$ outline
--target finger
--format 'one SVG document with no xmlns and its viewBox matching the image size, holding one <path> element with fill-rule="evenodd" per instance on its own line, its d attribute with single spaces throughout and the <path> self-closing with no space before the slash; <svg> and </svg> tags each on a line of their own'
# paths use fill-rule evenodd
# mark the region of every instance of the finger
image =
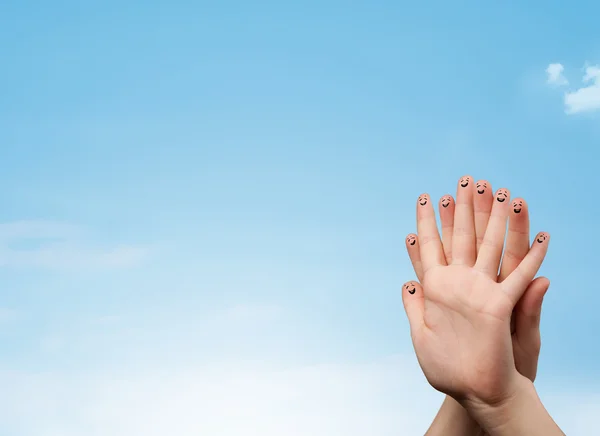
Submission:
<svg viewBox="0 0 600 436">
<path fill-rule="evenodd" d="M 446 265 L 452 263 L 452 241 L 454 221 L 455 205 L 454 198 L 450 195 L 445 195 L 440 200 L 439 204 L 440 218 L 442 230 L 442 243 L 446 261 Z"/>
<path fill-rule="evenodd" d="M 483 240 L 490 216 L 493 203 L 493 191 L 490 183 L 485 180 L 480 180 L 475 184 L 474 203 L 474 211 L 475 227 L 477 250 L 478 253 Z"/>
<path fill-rule="evenodd" d="M 539 232 L 536 236 L 527 254 L 523 260 L 516 268 L 501 284 L 502 290 L 508 294 L 513 300 L 515 304 L 522 296 L 526 288 L 536 275 L 544 259 L 547 252 L 550 239 L 550 234 L 543 232 Z"/>
<path fill-rule="evenodd" d="M 501 188 L 496 192 L 491 213 L 483 241 L 477 257 L 475 268 L 485 273 L 496 281 L 497 277 L 506 233 L 506 224 L 508 216 L 510 204 L 510 194 L 507 189 Z"/>
<path fill-rule="evenodd" d="M 477 254 L 476 247 L 476 240 L 473 210 L 473 199 L 474 185 L 472 177 L 468 176 L 464 176 L 459 180 L 457 192 L 452 242 L 452 252 L 453 264 L 465 264 L 471 266 L 475 263 Z"/>
<path fill-rule="evenodd" d="M 529 250 L 529 216 L 527 203 L 521 198 L 517 198 L 511 202 L 509 214 L 509 221 L 507 238 L 498 280 L 500 282 L 510 275 L 524 258 Z"/>
<path fill-rule="evenodd" d="M 417 235 L 411 233 L 407 236 L 406 241 L 406 247 L 414 270 L 416 274 L 419 281 L 423 281 L 423 271 L 421 259 L 420 255 L 419 244 Z"/>
<path fill-rule="evenodd" d="M 423 194 L 418 198 L 417 205 L 417 222 L 419 247 L 423 270 L 423 275 L 432 267 L 445 264 L 444 254 L 439 234 L 435 217 L 435 213 L 428 194 Z"/>
<path fill-rule="evenodd" d="M 539 334 L 539 329 L 543 299 L 550 285 L 550 281 L 544 277 L 538 277 L 529 284 L 523 296 L 516 305 L 514 314 L 515 322 L 515 333 L 519 338 L 520 343 L 528 342 L 534 344 L 535 341 L 529 339 L 535 339 L 535 334 Z"/>
<path fill-rule="evenodd" d="M 537 372 L 539 354 L 541 349 L 541 343 L 540 322 L 543 298 L 548 289 L 550 284 L 549 280 L 543 277 L 539 277 L 530 283 L 523 296 L 518 302 L 513 315 L 515 322 L 515 327 L 514 336 L 524 358 L 519 360 L 517 369 L 523 375 L 534 382 Z"/>
<path fill-rule="evenodd" d="M 411 329 L 411 336 L 414 338 L 418 333 L 420 331 L 423 324 L 424 306 L 424 300 L 423 287 L 417 282 L 411 281 L 404 284 L 402 288 L 402 297 L 403 303 Z"/>
</svg>

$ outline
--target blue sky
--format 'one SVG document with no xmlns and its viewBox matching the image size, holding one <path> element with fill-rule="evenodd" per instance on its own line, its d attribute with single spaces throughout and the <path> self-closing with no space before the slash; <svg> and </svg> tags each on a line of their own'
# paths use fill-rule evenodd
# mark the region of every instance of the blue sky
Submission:
<svg viewBox="0 0 600 436">
<path fill-rule="evenodd" d="M 557 1 L 484 5 L 474 1 L 425 3 L 312 1 L 288 3 L 155 1 L 121 2 L 29 1 L 0 4 L 0 249 L 0 377 L 7 388 L 0 396 L 0 433 L 9 436 L 130 434 L 151 417 L 162 416 L 144 434 L 242 435 L 236 424 L 263 434 L 395 434 L 402 428 L 421 434 L 440 402 L 416 368 L 400 297 L 400 285 L 413 277 L 403 240 L 414 228 L 414 200 L 424 190 L 435 198 L 452 191 L 463 173 L 490 180 L 494 188 L 506 187 L 529 202 L 533 231 L 551 231 L 552 245 L 542 272 L 553 282 L 544 303 L 543 344 L 538 387 L 568 434 L 581 434 L 599 408 L 597 318 L 595 224 L 600 208 L 594 198 L 600 137 L 600 41 L 596 27 L 600 5 L 586 1 L 576 8 Z M 191 404 L 204 404 L 206 415 L 182 417 Z M 170 396 L 181 398 L 176 412 L 159 403 Z"/>
</svg>

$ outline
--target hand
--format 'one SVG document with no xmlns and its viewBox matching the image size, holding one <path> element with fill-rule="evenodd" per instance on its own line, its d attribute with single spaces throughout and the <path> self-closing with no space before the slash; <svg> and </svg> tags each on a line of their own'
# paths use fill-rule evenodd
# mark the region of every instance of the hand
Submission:
<svg viewBox="0 0 600 436">
<path fill-rule="evenodd" d="M 533 382 L 536 376 L 541 343 L 541 338 L 539 326 L 543 298 L 550 285 L 548 278 L 539 277 L 531 282 L 513 312 L 511 327 L 513 350 L 516 370 Z M 511 274 L 530 249 L 528 204 L 521 198 L 515 198 L 510 204 L 508 232 L 504 254 L 497 280 L 501 282 Z M 494 199 L 490 182 L 481 180 L 475 183 L 474 203 L 475 231 L 478 251 L 479 251 L 489 220 Z M 452 241 L 454 222 L 455 203 L 452 195 L 444 195 L 438 203 L 442 232 L 442 244 L 447 265 L 452 263 Z M 423 274 L 418 235 L 410 233 L 406 239 L 406 247 L 418 280 L 423 282 Z"/>
<path fill-rule="evenodd" d="M 433 387 L 452 396 L 460 401 L 473 401 L 491 404 L 504 400 L 513 394 L 520 376 L 516 370 L 510 331 L 510 321 L 513 310 L 542 263 L 547 249 L 549 236 L 544 233 L 538 234 L 536 241 L 523 260 L 506 279 L 498 284 L 497 277 L 510 207 L 509 194 L 504 188 L 497 191 L 478 257 L 473 199 L 475 190 L 472 178 L 464 176 L 459 183 L 451 247 L 451 263 L 447 264 L 429 195 L 423 194 L 418 201 L 418 231 L 424 290 L 417 282 L 409 282 L 404 286 L 403 299 L 411 327 L 411 334 L 419 362 L 428 380 Z"/>
<path fill-rule="evenodd" d="M 540 277 L 531 282 L 513 313 L 512 343 L 516 369 L 533 382 L 535 379 L 541 342 L 539 323 L 543 298 L 549 286 L 549 280 Z M 529 250 L 529 220 L 527 203 L 522 199 L 518 198 L 513 200 L 510 208 L 508 233 L 505 251 L 497 281 L 502 281 L 513 271 Z M 453 435 L 468 436 L 482 435 L 479 424 L 470 416 L 464 408 L 451 397 L 447 396 L 426 434 L 432 436 L 440 435 L 449 436 Z M 474 203 L 475 229 L 478 252 L 487 227 L 494 199 L 490 182 L 481 180 L 475 183 Z M 452 262 L 452 241 L 454 222 L 455 203 L 451 195 L 444 195 L 438 203 L 442 232 L 442 243 L 447 265 Z M 419 248 L 418 236 L 410 233 L 406 239 L 406 247 L 418 280 L 423 281 L 422 265 Z"/>
</svg>

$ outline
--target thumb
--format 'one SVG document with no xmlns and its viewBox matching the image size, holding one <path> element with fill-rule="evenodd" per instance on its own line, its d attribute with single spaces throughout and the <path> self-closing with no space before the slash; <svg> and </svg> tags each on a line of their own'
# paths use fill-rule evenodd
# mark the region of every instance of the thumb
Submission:
<svg viewBox="0 0 600 436">
<path fill-rule="evenodd" d="M 404 307 L 407 315 L 411 330 L 411 335 L 413 335 L 419 331 L 423 323 L 424 307 L 424 295 L 422 286 L 417 281 L 409 281 L 402 286 L 402 298 Z"/>
<path fill-rule="evenodd" d="M 549 288 L 550 282 L 546 277 L 539 277 L 532 281 L 517 304 L 514 314 L 515 318 L 515 332 L 520 344 L 534 352 L 539 352 L 540 345 L 540 332 L 539 330 L 543 298 Z"/>
</svg>

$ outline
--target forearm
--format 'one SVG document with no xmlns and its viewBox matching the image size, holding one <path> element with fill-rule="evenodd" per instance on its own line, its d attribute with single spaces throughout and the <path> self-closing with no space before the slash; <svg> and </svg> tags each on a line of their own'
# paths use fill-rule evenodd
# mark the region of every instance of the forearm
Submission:
<svg viewBox="0 0 600 436">
<path fill-rule="evenodd" d="M 475 420 L 470 417 L 465 408 L 450 396 L 446 396 L 445 400 L 425 436 L 483 436 L 484 434 L 481 430 L 479 425 Z"/>
<path fill-rule="evenodd" d="M 488 435 L 493 436 L 561 436 L 565 435 L 551 417 L 543 405 L 533 385 L 530 381 L 523 378 L 519 383 L 518 389 L 510 400 L 495 406 L 465 405 L 469 412 L 478 422 Z"/>
</svg>

